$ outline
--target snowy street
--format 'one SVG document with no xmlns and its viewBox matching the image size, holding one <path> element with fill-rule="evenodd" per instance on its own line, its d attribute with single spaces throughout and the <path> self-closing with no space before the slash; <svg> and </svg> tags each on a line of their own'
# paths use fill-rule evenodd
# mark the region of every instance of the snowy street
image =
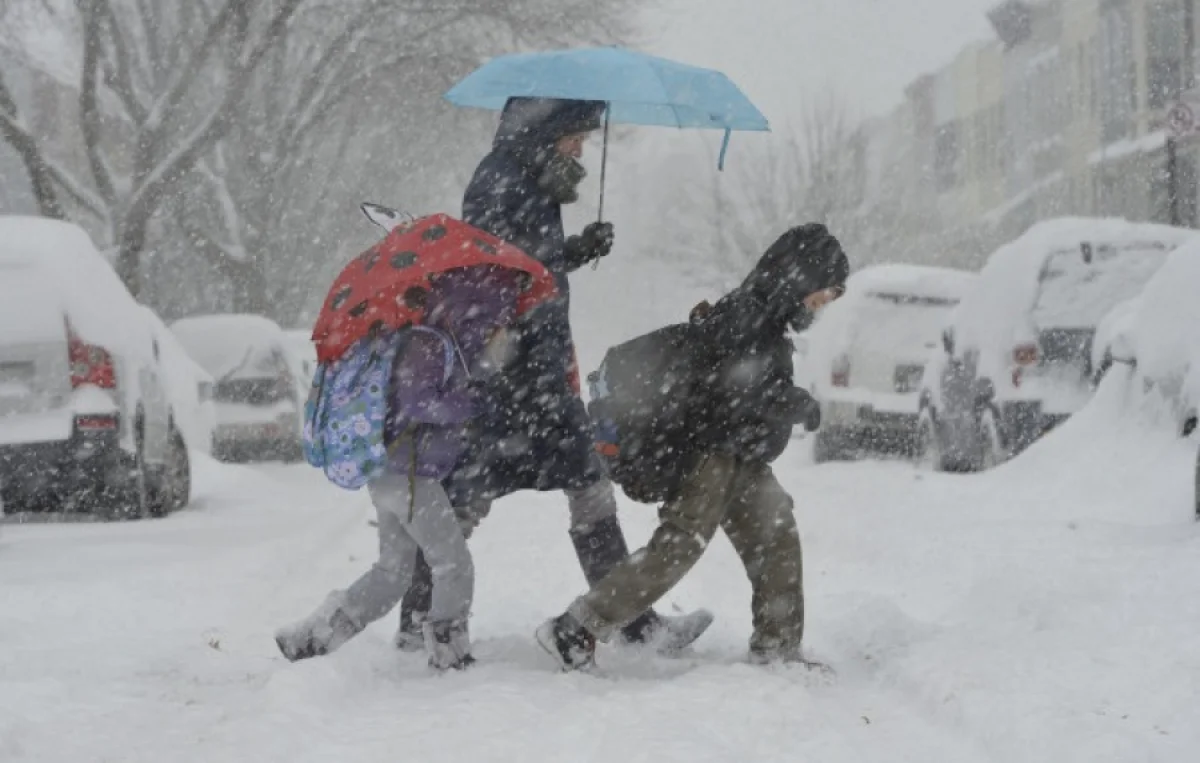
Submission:
<svg viewBox="0 0 1200 763">
<path fill-rule="evenodd" d="M 1014 463 L 978 476 L 921 473 L 903 461 L 811 466 L 806 441 L 799 441 L 778 465 L 795 497 L 805 546 L 809 649 L 838 672 L 832 679 L 800 669 L 766 669 L 742 663 L 749 630 L 749 587 L 724 537 L 661 608 L 708 606 L 719 618 L 691 655 L 676 661 L 609 647 L 600 651 L 601 676 L 558 674 L 530 636 L 535 625 L 581 590 L 560 495 L 519 495 L 498 505 L 472 542 L 480 575 L 472 628 L 480 664 L 464 674 L 432 675 L 423 654 L 400 654 L 389 644 L 394 622 L 388 617 L 333 656 L 290 665 L 277 654 L 270 635 L 372 562 L 374 538 L 366 495 L 340 492 L 307 466 L 231 466 L 201 461 L 193 506 L 164 520 L 136 523 L 5 526 L 0 541 L 0 761 L 52 761 L 547 760 L 1097 761 L 1192 760 L 1200 738 L 1195 721 L 1200 702 L 1200 529 L 1190 521 L 1191 444 L 1148 430 L 1118 411 L 1120 380 L 1113 379 L 1093 406 Z M 643 541 L 653 526 L 653 509 L 625 503 L 622 510 L 634 543 Z"/>
</svg>

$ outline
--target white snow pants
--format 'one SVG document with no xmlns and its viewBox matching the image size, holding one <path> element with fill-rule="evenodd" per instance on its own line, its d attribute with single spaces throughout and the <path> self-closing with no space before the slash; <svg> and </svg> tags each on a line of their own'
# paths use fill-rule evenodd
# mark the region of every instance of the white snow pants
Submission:
<svg viewBox="0 0 1200 763">
<path fill-rule="evenodd" d="M 428 616 L 429 622 L 466 621 L 472 604 L 474 589 L 474 570 L 472 558 L 455 513 L 440 482 L 432 479 L 387 473 L 369 483 L 368 489 L 378 515 L 380 555 L 374 566 L 347 589 L 344 610 L 360 629 L 390 612 L 411 586 L 418 551 L 422 553 L 432 572 L 432 601 Z"/>
</svg>

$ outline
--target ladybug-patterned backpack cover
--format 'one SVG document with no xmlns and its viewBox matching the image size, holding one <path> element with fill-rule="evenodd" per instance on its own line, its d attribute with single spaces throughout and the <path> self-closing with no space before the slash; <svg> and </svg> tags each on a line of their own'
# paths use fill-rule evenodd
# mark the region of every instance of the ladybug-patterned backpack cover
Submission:
<svg viewBox="0 0 1200 763">
<path fill-rule="evenodd" d="M 424 323 L 426 298 L 432 278 L 454 269 L 485 266 L 509 268 L 528 275 L 516 309 L 520 315 L 557 295 L 554 278 L 538 261 L 489 234 L 445 214 L 435 214 L 395 227 L 383 240 L 350 262 L 333 282 L 311 336 L 316 347 L 318 363 L 306 405 L 303 432 L 305 457 L 312 466 L 320 468 L 335 485 L 355 491 L 383 471 L 388 455 L 384 437 L 392 368 L 407 331 Z"/>
</svg>

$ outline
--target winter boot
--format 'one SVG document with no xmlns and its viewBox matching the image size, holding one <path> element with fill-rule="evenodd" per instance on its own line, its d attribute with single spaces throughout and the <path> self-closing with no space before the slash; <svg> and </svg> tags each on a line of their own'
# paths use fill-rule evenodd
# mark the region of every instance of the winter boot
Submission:
<svg viewBox="0 0 1200 763">
<path fill-rule="evenodd" d="M 662 617 L 650 608 L 621 629 L 621 640 L 628 644 L 652 644 L 665 653 L 677 652 L 687 647 L 702 635 L 713 622 L 713 614 L 704 609 L 680 617 Z M 570 534 L 579 562 L 589 586 L 593 586 L 601 580 L 621 561 L 630 555 L 617 516 L 609 516 L 582 530 L 571 530 Z"/>
<path fill-rule="evenodd" d="M 339 591 L 330 594 L 318 609 L 306 618 L 293 624 L 280 629 L 275 633 L 275 641 L 282 654 L 289 660 L 293 662 L 333 652 L 359 632 L 362 628 L 344 611 L 345 593 Z"/>
<path fill-rule="evenodd" d="M 543 623 L 536 631 L 534 636 L 538 642 L 558 663 L 564 671 L 587 671 L 594 667 L 596 641 L 593 635 L 588 631 L 570 614 L 564 614 Z"/>
<path fill-rule="evenodd" d="M 432 588 L 432 572 L 422 553 L 418 552 L 412 582 L 401 603 L 399 628 L 394 637 L 394 645 L 403 651 L 413 652 L 423 650 L 425 645 L 422 624 L 431 606 Z"/>
<path fill-rule="evenodd" d="M 800 667 L 831 676 L 835 672 L 828 664 L 807 658 L 799 644 L 751 644 L 747 660 L 753 665 L 771 666 L 775 665 Z"/>
<path fill-rule="evenodd" d="M 699 609 L 690 613 L 676 616 L 657 616 L 656 621 L 650 623 L 650 629 L 644 632 L 644 637 L 640 642 L 651 646 L 664 655 L 676 655 L 692 645 L 714 622 L 714 614 L 705 609 Z M 628 628 L 640 621 L 636 620 Z"/>
<path fill-rule="evenodd" d="M 394 646 L 398 649 L 405 652 L 419 652 L 425 648 L 425 642 L 423 628 L 423 623 L 425 619 L 425 613 L 419 612 L 401 612 L 400 625 L 393 639 Z"/>
<path fill-rule="evenodd" d="M 470 653 L 469 631 L 466 620 L 435 621 L 427 621 L 422 625 L 425 647 L 429 655 L 429 666 L 439 670 L 455 669 L 460 670 L 465 669 L 475 662 Z"/>
</svg>

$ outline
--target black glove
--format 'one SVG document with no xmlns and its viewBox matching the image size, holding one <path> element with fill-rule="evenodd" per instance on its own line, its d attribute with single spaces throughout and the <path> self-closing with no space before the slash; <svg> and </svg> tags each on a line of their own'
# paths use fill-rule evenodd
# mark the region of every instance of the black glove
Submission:
<svg viewBox="0 0 1200 763">
<path fill-rule="evenodd" d="M 821 422 L 821 412 L 819 402 L 808 392 L 802 388 L 792 387 L 785 391 L 780 401 L 775 405 L 775 414 L 795 425 L 802 424 L 809 433 L 819 429 Z"/>
<path fill-rule="evenodd" d="M 569 263 L 576 268 L 608 255 L 611 251 L 614 237 L 613 226 L 608 222 L 593 222 L 584 228 L 581 234 L 569 237 L 565 243 L 565 249 Z"/>
</svg>

